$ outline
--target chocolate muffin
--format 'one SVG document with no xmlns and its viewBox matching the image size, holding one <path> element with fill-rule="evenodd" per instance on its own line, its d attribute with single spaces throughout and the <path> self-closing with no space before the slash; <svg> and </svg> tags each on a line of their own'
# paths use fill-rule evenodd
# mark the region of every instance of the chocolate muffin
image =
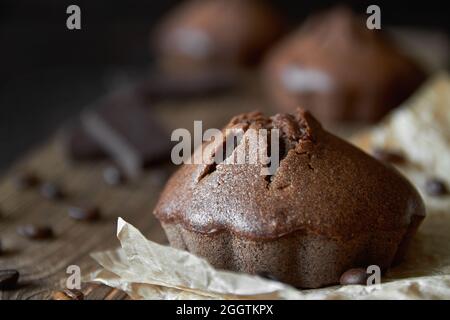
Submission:
<svg viewBox="0 0 450 320">
<path fill-rule="evenodd" d="M 269 92 L 277 106 L 286 111 L 293 110 L 299 105 L 306 106 L 319 120 L 328 122 L 349 121 L 359 121 L 368 122 L 378 120 L 391 109 L 396 107 L 410 95 L 425 79 L 425 74 L 417 64 L 398 49 L 381 30 L 371 30 L 366 27 L 366 20 L 345 7 L 339 7 L 314 16 L 307 20 L 303 27 L 286 38 L 270 53 L 265 65 L 265 82 Z"/>
<path fill-rule="evenodd" d="M 183 3 L 172 11 L 161 23 L 156 31 L 156 40 L 152 38 L 152 43 L 156 48 L 159 62 L 162 67 L 171 71 L 178 71 L 188 69 L 202 69 L 214 67 L 224 67 L 251 64 L 257 62 L 261 55 L 273 42 L 280 34 L 283 28 L 281 20 L 274 10 L 261 0 L 191 0 Z"/>
<path fill-rule="evenodd" d="M 232 119 L 225 129 L 241 129 L 245 131 L 243 139 L 222 163 L 202 164 L 185 164 L 171 177 L 162 193 L 154 213 L 160 221 L 172 246 L 186 250 L 205 258 L 215 267 L 254 274 L 268 274 L 282 281 L 301 288 L 315 288 L 338 283 L 342 273 L 350 268 L 363 267 L 374 264 L 385 270 L 396 260 L 400 260 L 412 236 L 425 215 L 423 202 L 415 189 L 396 169 L 373 158 L 359 149 L 328 132 L 306 111 L 299 109 L 293 115 L 283 114 L 267 117 L 258 112 L 241 115 Z M 229 164 L 229 158 L 241 155 L 251 149 L 255 141 L 246 135 L 251 129 L 278 129 L 280 163 L 275 173 L 270 176 L 261 175 L 262 164 Z"/>
</svg>

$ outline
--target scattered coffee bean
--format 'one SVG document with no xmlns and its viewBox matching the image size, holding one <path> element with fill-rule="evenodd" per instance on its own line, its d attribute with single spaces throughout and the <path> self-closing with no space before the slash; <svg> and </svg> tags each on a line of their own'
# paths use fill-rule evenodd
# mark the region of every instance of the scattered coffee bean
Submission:
<svg viewBox="0 0 450 320">
<path fill-rule="evenodd" d="M 62 291 L 56 291 L 52 293 L 52 299 L 55 300 L 72 300 L 71 298 Z"/>
<path fill-rule="evenodd" d="M 21 235 L 30 239 L 39 240 L 48 239 L 53 237 L 53 231 L 50 227 L 46 226 L 38 226 L 30 224 L 26 224 L 28 225 L 22 225 L 17 228 L 17 232 Z"/>
<path fill-rule="evenodd" d="M 117 167 L 113 166 L 108 166 L 110 167 L 106 167 L 103 171 L 103 177 L 106 183 L 113 186 L 119 185 L 123 183 L 124 183 L 125 179 L 124 175 L 122 173 Z"/>
<path fill-rule="evenodd" d="M 355 284 L 366 285 L 367 281 L 368 275 L 365 269 L 361 268 L 354 268 L 348 270 L 341 275 L 340 280 L 340 284 L 343 285 L 350 285 Z"/>
<path fill-rule="evenodd" d="M 267 279 L 269 280 L 278 281 L 280 280 L 275 276 L 272 274 L 268 272 L 260 272 L 256 274 L 259 276 Z"/>
<path fill-rule="evenodd" d="M 59 200 L 63 198 L 64 198 L 64 193 L 60 187 L 56 184 L 50 182 L 46 182 L 41 185 L 40 190 L 40 194 L 45 198 L 52 200 Z"/>
<path fill-rule="evenodd" d="M 80 290 L 74 289 L 66 289 L 65 288 L 64 293 L 72 299 L 75 300 L 84 300 L 84 295 Z"/>
<path fill-rule="evenodd" d="M 30 188 L 35 187 L 40 184 L 40 178 L 36 175 L 32 173 L 28 172 L 22 172 L 14 176 L 13 181 L 13 182 L 17 189 L 21 190 Z"/>
<path fill-rule="evenodd" d="M 385 162 L 387 162 L 397 164 L 401 164 L 405 162 L 406 160 L 402 153 L 398 151 L 384 149 L 380 148 L 377 148 L 373 150 L 373 156 L 379 160 Z"/>
<path fill-rule="evenodd" d="M 448 193 L 448 190 L 444 181 L 441 180 L 436 178 L 431 178 L 426 181 L 425 188 L 426 193 L 431 196 L 440 196 L 444 195 Z"/>
<path fill-rule="evenodd" d="M 19 277 L 19 272 L 16 270 L 8 269 L 10 270 L 0 270 L 0 290 L 2 290 L 13 289 L 16 285 L 18 281 Z"/>
<path fill-rule="evenodd" d="M 100 210 L 98 207 L 94 206 L 74 206 L 69 208 L 68 213 L 71 218 L 78 220 L 91 221 L 98 220 L 100 217 Z"/>
<path fill-rule="evenodd" d="M 66 289 L 62 291 L 57 291 L 52 294 L 53 301 L 54 300 L 84 300 L 84 295 L 81 291 L 74 289 Z"/>
</svg>

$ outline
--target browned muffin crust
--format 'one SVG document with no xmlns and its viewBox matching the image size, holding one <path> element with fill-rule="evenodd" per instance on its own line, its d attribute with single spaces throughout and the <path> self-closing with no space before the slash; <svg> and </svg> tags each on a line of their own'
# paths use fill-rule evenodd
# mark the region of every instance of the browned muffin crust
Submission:
<svg viewBox="0 0 450 320">
<path fill-rule="evenodd" d="M 277 106 L 288 112 L 301 105 L 311 111 L 319 120 L 328 122 L 343 121 L 375 121 L 405 100 L 425 79 L 425 74 L 415 61 L 401 52 L 390 40 L 382 30 L 371 30 L 367 28 L 365 19 L 355 14 L 348 8 L 338 7 L 311 17 L 300 29 L 289 36 L 270 52 L 265 65 L 265 81 L 269 92 Z"/>
<path fill-rule="evenodd" d="M 190 0 L 181 4 L 168 14 L 156 30 L 152 44 L 157 50 L 159 64 L 167 70 L 203 69 L 213 67 L 224 67 L 254 64 L 259 61 L 263 53 L 281 34 L 284 27 L 280 16 L 265 1 L 255 0 Z"/>
<path fill-rule="evenodd" d="M 275 238 L 297 230 L 319 234 L 332 238 L 348 238 L 360 233 L 376 230 L 394 230 L 406 227 L 410 222 L 412 215 L 423 210 L 422 203 L 414 188 L 392 167 L 384 165 L 350 144 L 323 130 L 320 125 L 309 113 L 299 110 L 295 115 L 281 114 L 268 118 L 259 113 L 246 114 L 233 118 L 226 129 L 243 123 L 248 128 L 278 128 L 281 133 L 282 159 L 275 175 L 270 177 L 260 175 L 261 164 L 230 165 L 225 163 L 216 164 L 213 172 L 209 170 L 213 165 L 183 165 L 168 182 L 154 212 L 164 222 L 177 222 L 194 231 L 208 233 L 224 229 L 247 238 Z M 245 152 L 238 146 L 234 153 Z"/>
<path fill-rule="evenodd" d="M 242 127 L 247 133 L 250 128 L 280 129 L 280 166 L 272 177 L 260 175 L 261 164 L 251 164 L 229 165 L 227 161 L 214 165 L 183 165 L 169 180 L 154 211 L 164 228 L 171 244 L 176 247 L 188 250 L 205 258 L 216 267 L 252 273 L 269 272 L 284 281 L 300 287 L 317 287 L 338 282 L 341 274 L 347 268 L 376 264 L 385 269 L 390 266 L 396 255 L 399 245 L 405 246 L 425 214 L 422 201 L 414 187 L 393 168 L 378 161 L 346 142 L 322 129 L 321 125 L 308 112 L 298 109 L 294 115 L 280 114 L 267 118 L 260 113 L 251 113 L 238 116 L 232 119 L 226 128 Z M 245 151 L 242 142 L 234 150 L 230 157 Z"/>
</svg>

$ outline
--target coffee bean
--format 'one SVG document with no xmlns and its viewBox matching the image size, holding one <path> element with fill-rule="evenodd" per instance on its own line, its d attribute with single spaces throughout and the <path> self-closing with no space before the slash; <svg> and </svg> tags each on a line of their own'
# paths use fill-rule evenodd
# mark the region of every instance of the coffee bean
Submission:
<svg viewBox="0 0 450 320">
<path fill-rule="evenodd" d="M 426 181 L 425 188 L 426 193 L 431 196 L 440 196 L 444 195 L 448 193 L 448 190 L 444 181 L 441 180 L 436 178 L 431 178 Z"/>
<path fill-rule="evenodd" d="M 84 295 L 81 291 L 74 289 L 66 289 L 62 291 L 57 291 L 52 294 L 53 301 L 54 300 L 84 300 Z"/>
<path fill-rule="evenodd" d="M 17 232 L 21 235 L 30 239 L 39 240 L 48 239 L 53 237 L 53 231 L 50 227 L 46 226 L 40 226 L 29 224 L 25 225 L 22 225 L 17 228 Z"/>
<path fill-rule="evenodd" d="M 387 162 L 397 164 L 401 164 L 405 162 L 406 160 L 402 153 L 398 151 L 384 149 L 380 148 L 377 148 L 373 150 L 373 156 L 379 160 L 385 162 Z"/>
<path fill-rule="evenodd" d="M 80 290 L 74 289 L 66 289 L 65 288 L 64 293 L 72 299 L 75 300 L 84 300 L 84 295 Z"/>
<path fill-rule="evenodd" d="M 63 198 L 64 198 L 64 193 L 60 187 L 56 184 L 50 182 L 46 182 L 41 185 L 40 190 L 40 194 L 45 198 L 52 200 L 59 200 Z"/>
<path fill-rule="evenodd" d="M 269 279 L 267 280 L 279 281 L 279 279 L 275 276 L 272 274 L 268 272 L 262 271 L 264 272 L 258 272 L 257 275 L 264 278 Z"/>
<path fill-rule="evenodd" d="M 34 173 L 26 172 L 21 172 L 23 173 L 19 173 L 13 177 L 13 182 L 17 189 L 21 190 L 30 188 L 35 187 L 40 184 L 40 178 L 36 175 Z"/>
<path fill-rule="evenodd" d="M 72 206 L 74 207 L 70 207 L 68 213 L 71 218 L 78 220 L 91 221 L 98 220 L 100 217 L 100 210 L 98 207 L 94 206 Z"/>
<path fill-rule="evenodd" d="M 71 298 L 62 291 L 56 291 L 52 293 L 52 299 L 55 300 L 72 300 Z"/>
<path fill-rule="evenodd" d="M 18 281 L 19 277 L 19 272 L 16 270 L 8 269 L 10 270 L 0 270 L 0 290 L 2 290 L 13 289 L 16 285 Z"/>
<path fill-rule="evenodd" d="M 367 281 L 368 275 L 365 269 L 361 268 L 354 268 L 348 270 L 341 275 L 340 280 L 340 284 L 343 285 L 348 285 L 355 284 L 366 285 Z"/>
<path fill-rule="evenodd" d="M 110 167 L 106 167 L 103 171 L 103 176 L 104 180 L 107 184 L 115 186 L 124 183 L 125 179 L 124 175 L 122 173 L 117 167 L 113 166 L 108 166 Z"/>
</svg>

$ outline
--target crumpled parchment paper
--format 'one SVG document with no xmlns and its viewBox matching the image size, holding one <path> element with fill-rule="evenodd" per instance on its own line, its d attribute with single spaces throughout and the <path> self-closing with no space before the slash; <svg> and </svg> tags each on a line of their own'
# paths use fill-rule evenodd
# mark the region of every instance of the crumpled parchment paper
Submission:
<svg viewBox="0 0 450 320">
<path fill-rule="evenodd" d="M 422 191 L 426 177 L 438 176 L 450 185 L 450 79 L 446 73 L 435 77 L 423 88 L 403 107 L 395 111 L 377 127 L 355 138 L 353 142 L 369 152 L 374 147 L 385 147 L 398 149 L 408 157 L 408 164 L 397 167 L 415 184 L 425 201 L 427 209 L 427 215 L 414 239 L 405 261 L 400 265 L 390 270 L 382 279 L 381 284 L 369 286 L 354 285 L 344 286 L 336 286 L 311 290 L 298 290 L 285 284 L 246 274 L 216 270 L 204 260 L 184 251 L 161 245 L 148 240 L 133 226 L 119 218 L 117 232 L 121 247 L 116 250 L 95 253 L 91 255 L 103 268 L 89 275 L 88 281 L 96 281 L 125 291 L 134 299 L 450 299 L 450 196 L 437 197 L 429 197 Z"/>
</svg>

